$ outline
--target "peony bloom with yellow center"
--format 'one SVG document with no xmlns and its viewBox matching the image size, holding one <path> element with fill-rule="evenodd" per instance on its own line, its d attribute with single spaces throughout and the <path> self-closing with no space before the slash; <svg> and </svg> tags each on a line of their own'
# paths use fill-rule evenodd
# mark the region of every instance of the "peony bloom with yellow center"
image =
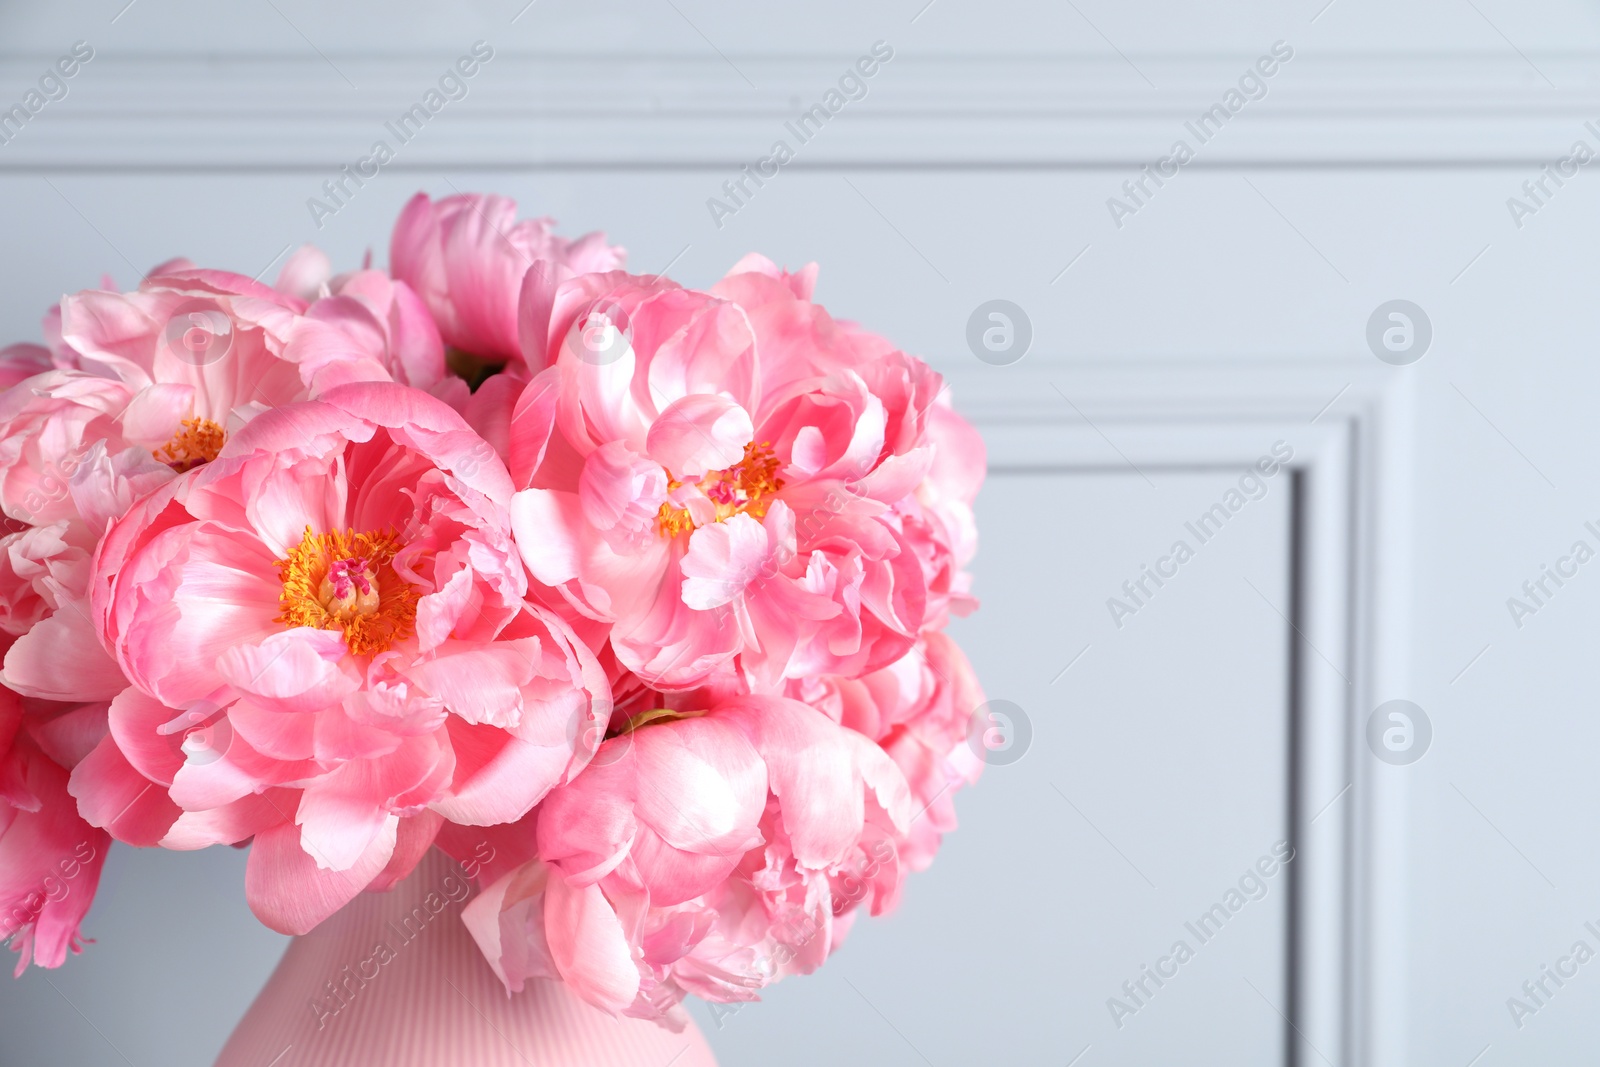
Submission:
<svg viewBox="0 0 1600 1067">
<path fill-rule="evenodd" d="M 253 839 L 245 889 L 256 915 L 281 932 L 303 934 L 394 864 L 408 870 L 445 820 L 475 827 L 514 822 L 588 762 L 611 718 L 610 687 L 597 657 L 561 617 L 529 601 L 526 573 L 510 538 L 511 476 L 491 445 L 441 399 L 393 382 L 359 382 L 261 413 L 236 430 L 221 456 L 141 497 L 109 530 L 93 563 L 91 615 L 125 682 L 111 700 L 114 729 L 83 763 L 78 788 L 83 807 L 125 839 L 196 846 Z"/>
<path fill-rule="evenodd" d="M 784 481 L 778 475 L 781 464 L 769 443 L 751 442 L 746 446 L 743 458 L 730 468 L 709 472 L 694 483 L 714 510 L 698 522 L 689 507 L 675 506 L 671 502 L 662 504 L 657 518 L 657 530 L 664 537 L 672 537 L 692 530 L 706 521 L 722 522 L 742 513 L 759 520 L 765 516 L 772 495 L 782 488 Z M 688 483 L 675 479 L 668 481 L 669 490 L 679 490 Z"/>
<path fill-rule="evenodd" d="M 396 574 L 391 563 L 401 546 L 393 532 L 356 533 L 352 530 L 315 534 L 308 525 L 300 543 L 285 558 L 276 561 L 283 585 L 278 620 L 288 626 L 342 631 L 348 649 L 357 656 L 379 653 L 414 633 L 418 596 L 414 588 Z"/>
<path fill-rule="evenodd" d="M 208 418 L 188 418 L 181 422 L 180 428 L 166 444 L 154 451 L 156 459 L 181 473 L 216 459 L 226 442 L 226 433 L 222 426 Z"/>
</svg>

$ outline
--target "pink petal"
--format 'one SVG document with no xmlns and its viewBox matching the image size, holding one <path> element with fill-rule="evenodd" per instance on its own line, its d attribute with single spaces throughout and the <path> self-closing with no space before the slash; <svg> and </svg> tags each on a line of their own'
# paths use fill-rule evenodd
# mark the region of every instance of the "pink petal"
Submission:
<svg viewBox="0 0 1600 1067">
<path fill-rule="evenodd" d="M 295 801 L 294 794 L 281 790 L 270 790 L 264 794 L 248 796 L 222 806 L 203 811 L 187 811 L 182 813 L 159 843 L 162 848 L 177 850 L 194 850 L 220 844 L 234 844 L 244 841 L 283 822 L 285 811 L 292 811 Z"/>
<path fill-rule="evenodd" d="M 503 506 L 512 496 L 510 477 L 501 459 L 451 406 L 419 390 L 392 382 L 366 382 L 339 387 L 321 395 L 322 402 L 388 429 L 393 440 L 422 454 L 466 484 Z"/>
<path fill-rule="evenodd" d="M 466 721 L 475 724 L 485 723 L 502 728 L 512 728 L 518 724 L 523 705 L 522 690 L 533 679 L 540 654 L 539 639 L 531 638 L 475 643 L 448 641 L 435 656 L 408 665 L 401 670 L 404 676 Z"/>
<path fill-rule="evenodd" d="M 856 736 L 817 711 L 792 699 L 746 696 L 721 713 L 740 725 L 766 762 L 771 791 L 778 797 L 796 860 L 806 868 L 823 869 L 843 861 L 859 839 L 864 823 L 863 779 L 859 766 L 861 751 L 852 741 Z M 892 764 L 875 764 L 870 772 L 880 795 L 888 801 L 897 817 L 903 818 L 905 783 Z"/>
<path fill-rule="evenodd" d="M 387 865 L 368 887 L 368 891 L 386 891 L 406 878 L 432 846 L 444 822 L 443 817 L 432 811 L 425 811 L 415 816 L 402 817 L 398 825 L 396 847 Z"/>
<path fill-rule="evenodd" d="M 21 761 L 22 789 L 40 802 L 34 810 L 6 811 L 12 818 L 0 833 L 0 940 L 11 939 L 11 946 L 19 955 L 16 974 L 20 975 L 30 960 L 43 967 L 60 967 L 68 953 L 80 951 L 79 927 L 95 895 L 110 838 L 82 821 L 67 790 L 68 775 L 61 767 L 27 744 L 11 752 L 9 762 Z"/>
<path fill-rule="evenodd" d="M 549 880 L 545 893 L 544 922 L 551 956 L 564 979 L 588 1002 L 616 1014 L 632 1004 L 640 988 L 640 976 L 620 919 L 597 885 L 574 888 L 557 876 Z"/>
<path fill-rule="evenodd" d="M 767 567 L 772 555 L 766 530 L 750 515 L 742 513 L 723 521 L 700 527 L 690 537 L 689 548 L 680 565 L 685 579 L 682 588 L 683 603 L 696 610 L 708 610 L 732 603 Z"/>
<path fill-rule="evenodd" d="M 855 757 L 859 773 L 879 804 L 889 816 L 895 827 L 902 833 L 907 831 L 911 817 L 911 796 L 909 784 L 900 768 L 880 746 L 853 731 L 845 731 L 845 736 L 855 750 Z"/>
<path fill-rule="evenodd" d="M 696 393 L 678 398 L 656 417 L 648 432 L 646 450 L 651 457 L 682 480 L 698 479 L 708 471 L 725 469 L 739 462 L 753 437 L 754 429 L 750 416 L 744 408 L 725 396 L 702 393 Z"/>
<path fill-rule="evenodd" d="M 548 337 L 556 290 L 564 272 L 558 265 L 545 260 L 533 262 L 523 277 L 519 293 L 518 310 L 519 338 L 523 359 L 531 373 L 537 374 L 549 366 Z"/>
<path fill-rule="evenodd" d="M 89 618 L 87 603 L 68 598 L 54 614 L 38 623 L 27 633 L 17 639 L 5 656 L 0 682 L 24 696 L 72 702 L 108 701 L 127 687 L 128 682 L 114 659 L 106 653 Z"/>
<path fill-rule="evenodd" d="M 390 812 L 407 805 L 408 799 L 425 803 L 434 799 L 433 794 L 447 779 L 453 764 L 433 736 L 409 738 L 394 753 L 377 760 L 349 761 L 306 785 L 294 820 L 302 827 L 301 845 L 321 869 L 346 870 L 357 864 L 381 835 L 388 832 L 391 852 L 396 840 Z M 407 797 L 421 786 L 425 789 L 422 798 Z"/>
<path fill-rule="evenodd" d="M 307 302 L 314 300 L 320 291 L 331 280 L 332 272 L 331 263 L 327 255 L 312 245 L 306 244 L 292 252 L 281 269 L 274 286 L 278 291 Z"/>
<path fill-rule="evenodd" d="M 288 822 L 257 834 L 247 863 L 245 889 L 250 909 L 265 925 L 281 933 L 295 935 L 307 933 L 361 892 L 384 869 L 395 848 L 398 819 L 391 816 L 364 852 L 350 868 L 340 871 L 323 870 L 300 845 L 301 828 Z"/>
<path fill-rule="evenodd" d="M 516 494 L 511 503 L 512 526 L 519 550 L 533 576 L 544 585 L 556 586 L 579 577 L 586 552 L 582 541 L 586 526 L 579 494 L 529 488 Z"/>
<path fill-rule="evenodd" d="M 455 775 L 447 794 L 433 801 L 431 806 L 452 822 L 483 827 L 517 820 L 534 807 L 566 772 L 572 760 L 571 747 L 551 747 L 526 742 L 495 728 L 474 726 L 452 716 L 447 724 L 455 761 Z"/>
<path fill-rule="evenodd" d="M 694 718 L 636 731 L 634 749 L 638 778 L 637 815 L 674 848 L 707 853 L 740 853 L 760 842 L 758 824 L 767 800 L 767 770 L 760 757 L 739 730 L 712 718 Z"/>
<path fill-rule="evenodd" d="M 614 550 L 603 538 L 595 537 L 582 514 L 582 504 L 577 493 L 532 489 L 520 492 L 512 499 L 511 523 L 518 550 L 533 576 L 544 585 L 557 586 L 574 583 L 570 594 L 579 610 L 589 617 L 606 621 L 645 613 L 660 592 L 671 546 L 663 539 L 650 537 L 624 551 Z"/>
<path fill-rule="evenodd" d="M 613 441 L 592 452 L 585 462 L 579 482 L 579 495 L 585 518 L 597 529 L 605 531 L 621 526 L 625 533 L 652 534 L 660 507 L 666 500 L 668 485 L 667 473 L 659 464 L 635 453 L 622 441 Z"/>
<path fill-rule="evenodd" d="M 181 734 L 162 733 L 159 729 L 179 716 L 178 712 L 130 685 L 109 704 L 108 717 L 110 734 L 126 759 L 141 775 L 155 783 L 170 785 L 174 776 L 184 761 Z"/>
<path fill-rule="evenodd" d="M 934 443 L 935 455 L 930 477 L 945 487 L 946 492 L 969 503 L 975 498 L 983 482 L 986 470 L 986 452 L 982 437 L 970 423 L 946 406 L 936 405 L 929 410 L 929 434 Z"/>
<path fill-rule="evenodd" d="M 72 772 L 68 791 L 78 800 L 79 812 L 88 824 L 106 829 L 117 840 L 142 847 L 153 847 L 164 838 L 179 816 L 180 810 L 168 797 L 164 789 L 138 773 L 121 753 L 113 739 L 108 736 Z"/>
<path fill-rule="evenodd" d="M 313 772 L 315 768 L 305 764 L 293 764 L 271 758 L 257 751 L 243 738 L 233 733 L 225 715 L 208 731 L 185 740 L 186 759 L 174 774 L 170 794 L 172 800 L 185 810 L 205 810 L 229 804 L 274 785 L 281 785 Z"/>
<path fill-rule="evenodd" d="M 240 692 L 253 695 L 255 705 L 288 713 L 319 711 L 339 704 L 344 697 L 362 688 L 362 677 L 348 659 L 342 635 L 335 631 L 299 627 L 274 633 L 255 643 L 234 643 L 223 649 L 217 659 L 217 668 L 222 678 Z"/>
<path fill-rule="evenodd" d="M 630 735 L 605 740 L 591 765 L 566 786 L 552 792 L 540 808 L 537 831 L 539 856 L 559 868 L 565 878 L 577 885 L 591 884 L 612 871 L 627 855 L 639 831 L 634 811 L 638 785 L 638 771 L 631 748 L 634 738 Z"/>
<path fill-rule="evenodd" d="M 227 716 L 233 731 L 257 751 L 274 759 L 290 761 L 311 760 L 319 754 L 316 741 L 317 715 L 310 713 L 299 714 L 285 712 L 271 705 L 261 705 L 247 697 L 229 705 Z M 341 712 L 336 711 L 331 714 L 342 716 Z"/>
<path fill-rule="evenodd" d="M 548 367 L 525 385 L 514 406 L 508 431 L 507 460 L 515 488 L 526 489 L 533 485 L 535 476 L 544 463 L 547 450 L 552 443 L 560 391 L 559 371 Z"/>
<path fill-rule="evenodd" d="M 460 917 L 490 965 L 509 992 L 521 992 L 529 978 L 560 979 L 545 936 L 545 893 L 550 868 L 534 859 L 495 880 L 465 906 Z"/>
<path fill-rule="evenodd" d="M 122 431 L 126 441 L 154 448 L 166 444 L 181 427 L 182 421 L 195 416 L 196 395 L 193 385 L 174 383 L 156 383 L 134 395 L 121 417 Z"/>
<path fill-rule="evenodd" d="M 744 858 L 744 851 L 701 853 L 688 852 L 668 845 L 652 832 L 647 829 L 641 831 L 628 855 L 649 891 L 651 907 L 670 907 L 717 890 Z"/>
<path fill-rule="evenodd" d="M 389 318 L 391 369 L 397 379 L 417 388 L 431 388 L 446 376 L 444 346 L 437 326 L 415 291 L 398 279 L 394 284 Z"/>
</svg>

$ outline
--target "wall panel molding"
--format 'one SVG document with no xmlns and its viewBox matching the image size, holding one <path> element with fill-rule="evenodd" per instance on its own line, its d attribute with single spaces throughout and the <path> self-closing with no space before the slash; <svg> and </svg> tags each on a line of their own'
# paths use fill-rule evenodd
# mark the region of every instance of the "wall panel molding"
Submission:
<svg viewBox="0 0 1600 1067">
<path fill-rule="evenodd" d="M 1175 364 L 1133 367 L 1108 359 L 1042 370 L 968 370 L 950 375 L 963 410 L 983 429 L 992 466 L 1162 472 L 1206 465 L 1244 469 L 1276 439 L 1292 443 L 1299 498 L 1294 524 L 1296 585 L 1286 619 L 1297 651 L 1293 673 L 1290 838 L 1298 851 L 1290 925 L 1291 1004 L 1286 1032 L 1287 1064 L 1387 1067 L 1408 1062 L 1405 999 L 1407 852 L 1400 831 L 1409 800 L 1406 776 L 1387 775 L 1364 753 L 1367 710 L 1394 693 L 1407 691 L 1412 402 L 1409 386 L 1367 360 L 1216 360 L 1203 367 Z"/>
<path fill-rule="evenodd" d="M 804 142 L 786 125 L 823 98 L 856 59 L 854 54 L 687 56 L 639 54 L 544 54 L 501 49 L 467 84 L 467 97 L 447 103 L 405 142 L 387 126 L 435 87 L 454 53 L 282 55 L 100 54 L 72 80 L 67 98 L 47 104 L 0 148 L 0 170 L 329 170 L 361 159 L 379 139 L 395 150 L 390 169 L 423 170 L 448 166 L 493 169 L 739 167 L 787 139 L 797 168 L 1136 168 L 1163 156 L 1182 138 L 1196 151 L 1191 167 L 1384 167 L 1535 166 L 1558 157 L 1579 136 L 1600 147 L 1585 121 L 1600 123 L 1600 53 L 1323 53 L 1301 48 L 1218 130 L 1191 125 L 1226 97 L 1259 56 L 1248 54 L 938 56 L 901 52 L 865 83 L 868 89 Z M 53 56 L 0 54 L 0 84 L 19 98 Z"/>
</svg>

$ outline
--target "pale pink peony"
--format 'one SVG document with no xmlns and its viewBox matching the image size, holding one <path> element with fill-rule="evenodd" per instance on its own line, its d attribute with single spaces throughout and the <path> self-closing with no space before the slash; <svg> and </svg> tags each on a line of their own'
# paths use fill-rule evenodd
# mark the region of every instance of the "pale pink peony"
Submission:
<svg viewBox="0 0 1600 1067">
<path fill-rule="evenodd" d="M 0 601 L 12 609 L 0 626 L 18 638 L 8 650 L 0 680 L 32 697 L 70 701 L 107 700 L 126 684 L 91 635 L 83 563 L 110 521 L 124 513 L 139 496 L 214 457 L 229 434 L 258 412 L 306 394 L 297 367 L 281 358 L 283 340 L 297 317 L 298 303 L 248 279 L 175 261 L 157 268 L 137 292 L 87 291 L 63 298 L 57 315 L 46 318 L 55 368 L 23 380 L 0 396 L 0 508 L 9 520 L 37 528 L 4 538 L 9 566 L 0 567 Z M 16 610 L 26 604 L 44 605 L 25 630 L 16 628 Z"/>
<path fill-rule="evenodd" d="M 511 419 L 508 455 L 520 488 L 512 510 L 519 545 L 533 575 L 581 613 L 613 625 L 611 641 L 621 663 L 658 688 L 693 689 L 731 672 L 757 692 L 780 690 L 785 680 L 823 674 L 855 676 L 882 668 L 902 657 L 925 628 L 942 624 L 949 608 L 970 608 L 961 566 L 971 554 L 970 505 L 984 468 L 976 437 L 942 402 L 941 376 L 873 335 L 834 321 L 808 298 L 810 273 L 786 275 L 762 259 L 747 259 L 709 294 L 682 289 L 667 280 L 614 274 L 581 276 L 559 286 L 550 302 L 545 354 L 555 365 L 530 382 Z"/>
<path fill-rule="evenodd" d="M 81 952 L 80 926 L 94 898 L 110 837 L 82 820 L 67 789 L 69 771 L 41 745 L 41 736 L 63 762 L 75 759 L 73 736 L 85 719 L 66 706 L 39 713 L 25 713 L 18 695 L 0 687 L 0 943 L 8 939 L 19 957 L 15 973 L 19 976 L 30 962 L 46 967 L 60 967 L 69 952 Z"/>
<path fill-rule="evenodd" d="M 107 523 L 127 510 L 135 498 L 175 477 L 175 468 L 158 460 L 147 447 L 130 443 L 127 435 L 139 432 L 139 415 L 132 405 L 136 392 L 123 382 L 79 372 L 57 370 L 37 375 L 0 395 L 0 505 L 10 526 L 0 539 L 0 632 L 8 636 L 0 681 L 23 694 L 39 698 L 70 701 L 107 700 L 126 685 L 119 669 L 100 647 L 88 618 L 88 561 Z"/>
<path fill-rule="evenodd" d="M 0 628 L 22 637 L 3 668 L 5 683 L 30 696 L 60 700 L 106 700 L 122 688 L 119 674 L 87 634 L 86 586 L 64 579 L 85 573 L 76 563 L 92 551 L 106 525 L 163 482 L 214 459 L 229 436 L 259 413 L 351 381 L 399 379 L 430 387 L 443 376 L 443 348 L 423 306 L 407 288 L 370 269 L 332 280 L 337 294 L 327 296 L 326 258 L 303 248 L 284 269 L 283 286 L 314 284 L 323 297 L 310 304 L 237 275 L 197 269 L 182 259 L 161 265 L 132 293 L 88 291 L 65 297 L 46 331 L 60 333 L 53 350 L 15 349 L 19 367 L 58 363 L 0 395 L 0 508 L 11 520 L 51 529 L 62 560 L 43 560 L 38 535 L 8 537 L 10 557 L 25 551 L 50 580 L 0 567 Z M 49 608 L 36 632 L 24 636 L 5 616 L 5 604 L 42 598 Z"/>
<path fill-rule="evenodd" d="M 420 192 L 407 204 L 395 226 L 390 243 L 391 273 L 414 289 L 432 313 L 446 344 L 488 364 L 526 364 L 534 372 L 542 367 L 524 354 L 519 320 L 529 312 L 524 301 L 537 299 L 543 288 L 582 273 L 620 269 L 625 254 L 622 248 L 607 245 L 603 234 L 591 233 L 573 240 L 552 234 L 553 219 L 518 220 L 515 201 L 495 195 L 454 195 L 435 202 Z"/>
<path fill-rule="evenodd" d="M 89 289 L 62 299 L 59 328 L 63 345 L 76 357 L 70 368 L 120 380 L 144 398 L 151 423 L 165 415 L 167 437 L 149 439 L 152 448 L 167 442 L 184 418 L 203 418 L 225 428 L 238 417 L 300 398 L 307 388 L 295 366 L 283 358 L 283 349 L 305 304 L 242 275 L 199 269 L 182 260 L 157 267 L 132 293 Z"/>
<path fill-rule="evenodd" d="M 260 415 L 233 437 L 215 461 L 141 499 L 107 534 L 95 560 L 92 610 L 102 638 L 132 684 L 110 705 L 110 735 L 74 773 L 72 788 L 88 820 L 133 843 L 189 848 L 256 835 L 246 886 L 253 909 L 276 930 L 304 932 L 380 876 L 392 883 L 396 856 L 413 865 L 445 819 L 475 826 L 515 821 L 587 760 L 609 713 L 609 690 L 595 657 L 556 615 L 525 602 L 526 578 L 509 538 L 510 479 L 495 452 L 444 403 L 396 383 L 359 383 Z"/>
</svg>

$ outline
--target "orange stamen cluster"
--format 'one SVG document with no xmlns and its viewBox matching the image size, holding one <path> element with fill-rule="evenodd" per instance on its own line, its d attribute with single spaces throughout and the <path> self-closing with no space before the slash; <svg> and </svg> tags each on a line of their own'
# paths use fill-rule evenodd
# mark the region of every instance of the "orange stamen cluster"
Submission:
<svg viewBox="0 0 1600 1067">
<path fill-rule="evenodd" d="M 302 540 L 285 559 L 276 561 L 283 585 L 280 601 L 282 611 L 276 620 L 290 627 L 309 627 L 341 631 L 352 654 L 367 655 L 380 652 L 414 633 L 418 593 L 393 569 L 392 560 L 402 546 L 391 532 L 357 533 L 351 530 L 314 534 L 308 526 Z"/>
<path fill-rule="evenodd" d="M 155 458 L 181 473 L 215 460 L 226 442 L 226 434 L 223 427 L 208 418 L 191 418 L 182 421 L 179 429 L 168 442 L 154 452 Z"/>
<path fill-rule="evenodd" d="M 783 480 L 776 475 L 782 464 L 768 442 L 746 444 L 744 455 L 739 462 L 723 470 L 709 472 L 699 480 L 698 486 L 717 508 L 714 521 L 720 522 L 739 514 L 747 514 L 758 520 L 764 517 L 771 502 L 769 498 L 783 487 Z M 661 536 L 669 538 L 694 529 L 696 525 L 687 509 L 665 503 L 658 512 L 657 529 Z M 672 479 L 668 487 L 675 489 L 683 486 L 684 482 Z"/>
</svg>

